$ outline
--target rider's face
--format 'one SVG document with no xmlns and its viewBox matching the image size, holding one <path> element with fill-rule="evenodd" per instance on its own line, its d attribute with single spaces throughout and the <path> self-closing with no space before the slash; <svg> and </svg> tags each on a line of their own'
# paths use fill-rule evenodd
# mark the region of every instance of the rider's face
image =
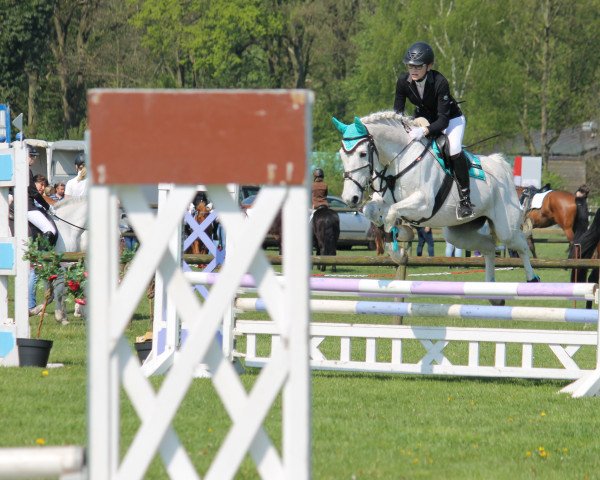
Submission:
<svg viewBox="0 0 600 480">
<path fill-rule="evenodd" d="M 407 65 L 407 66 L 411 80 L 416 81 L 420 80 L 426 75 L 429 70 L 431 65 Z"/>
</svg>

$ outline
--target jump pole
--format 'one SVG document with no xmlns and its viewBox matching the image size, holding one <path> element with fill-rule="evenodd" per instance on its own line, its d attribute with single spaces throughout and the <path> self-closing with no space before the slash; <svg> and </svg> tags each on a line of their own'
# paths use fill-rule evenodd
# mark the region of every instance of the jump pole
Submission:
<svg viewBox="0 0 600 480">
<path fill-rule="evenodd" d="M 310 240 L 306 211 L 309 205 L 308 159 L 311 148 L 311 92 L 298 90 L 267 91 L 93 90 L 88 93 L 90 168 L 93 182 L 90 191 L 90 263 L 88 345 L 89 368 L 88 413 L 89 474 L 91 479 L 141 479 L 158 452 L 170 478 L 199 478 L 171 423 L 193 379 L 195 367 L 202 361 L 214 371 L 211 380 L 233 422 L 204 479 L 233 479 L 247 452 L 254 461 L 261 478 L 310 479 L 310 375 L 308 351 Z M 256 279 L 260 294 L 269 304 L 272 318 L 286 340 L 260 374 L 248 394 L 232 364 L 224 356 L 214 338 L 222 317 L 233 301 L 242 278 L 248 272 Z M 167 293 L 181 319 L 192 326 L 186 342 L 156 393 L 123 334 L 155 271 L 161 273 Z M 223 279 L 214 284 L 202 305 L 184 277 L 180 263 L 169 246 L 199 182 L 204 183 L 228 237 L 237 247 L 229 252 L 221 270 Z M 118 279 L 118 202 L 124 207 L 141 245 L 121 283 Z M 263 240 L 280 207 L 283 213 L 285 286 L 278 285 L 276 275 L 262 249 Z M 141 421 L 141 427 L 122 457 L 120 446 L 119 392 L 122 385 Z M 256 218 L 246 219 L 226 188 L 229 183 L 266 185 L 255 200 Z M 281 457 L 261 425 L 279 392 L 283 391 Z M 151 211 L 138 185 L 172 183 L 176 186 L 170 193 L 162 212 Z M 172 141 L 193 138 L 193 143 Z"/>
</svg>

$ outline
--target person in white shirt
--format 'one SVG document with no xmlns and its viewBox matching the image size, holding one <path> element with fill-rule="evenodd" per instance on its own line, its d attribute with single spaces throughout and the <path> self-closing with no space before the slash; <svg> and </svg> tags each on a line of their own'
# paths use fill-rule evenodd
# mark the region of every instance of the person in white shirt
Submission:
<svg viewBox="0 0 600 480">
<path fill-rule="evenodd" d="M 87 175 L 87 170 L 85 163 L 84 154 L 80 153 L 76 159 L 75 164 L 77 171 L 77 176 L 68 181 L 65 187 L 65 198 L 85 196 L 87 193 L 88 180 Z"/>
</svg>

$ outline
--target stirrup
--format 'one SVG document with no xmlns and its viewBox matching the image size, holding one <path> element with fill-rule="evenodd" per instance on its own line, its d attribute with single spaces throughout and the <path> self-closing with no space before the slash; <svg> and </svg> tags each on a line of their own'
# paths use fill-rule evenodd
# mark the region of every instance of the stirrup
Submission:
<svg viewBox="0 0 600 480">
<path fill-rule="evenodd" d="M 474 205 L 467 200 L 462 201 L 457 205 L 456 212 L 457 219 L 460 220 L 467 218 L 473 217 L 474 213 L 473 209 Z"/>
</svg>

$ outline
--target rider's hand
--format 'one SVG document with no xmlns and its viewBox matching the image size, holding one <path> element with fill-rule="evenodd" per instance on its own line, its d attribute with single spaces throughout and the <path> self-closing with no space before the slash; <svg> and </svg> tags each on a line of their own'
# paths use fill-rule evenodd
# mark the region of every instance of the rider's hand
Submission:
<svg viewBox="0 0 600 480">
<path fill-rule="evenodd" d="M 426 132 L 424 127 L 414 127 L 408 132 L 411 139 L 414 140 L 418 141 L 419 140 L 429 132 Z"/>
</svg>

